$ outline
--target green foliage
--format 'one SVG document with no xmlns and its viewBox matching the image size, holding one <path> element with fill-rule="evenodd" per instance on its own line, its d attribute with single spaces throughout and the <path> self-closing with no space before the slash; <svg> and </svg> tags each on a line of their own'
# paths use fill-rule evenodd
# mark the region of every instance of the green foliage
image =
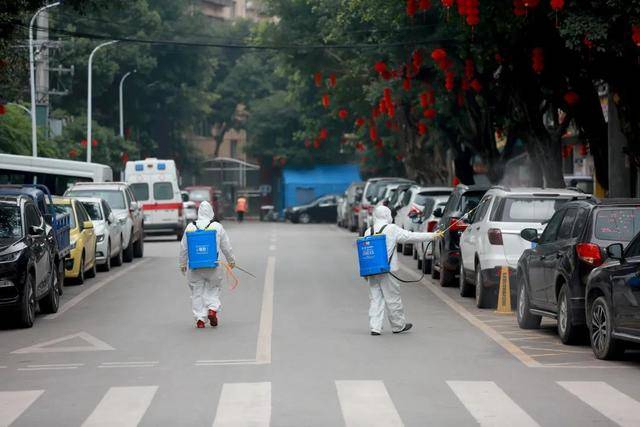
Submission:
<svg viewBox="0 0 640 427">
<path fill-rule="evenodd" d="M 17 106 L 9 104 L 5 107 L 6 111 L 4 115 L 0 115 L 0 152 L 9 154 L 28 155 L 32 155 L 32 145 L 31 118 L 23 109 Z M 57 157 L 58 152 L 56 146 L 44 138 L 42 132 L 38 133 L 38 154 L 43 157 Z"/>
</svg>

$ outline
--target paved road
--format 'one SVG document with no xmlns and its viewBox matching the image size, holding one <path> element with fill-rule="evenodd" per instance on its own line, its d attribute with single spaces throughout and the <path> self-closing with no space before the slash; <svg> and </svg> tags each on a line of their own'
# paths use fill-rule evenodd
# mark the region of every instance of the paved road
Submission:
<svg viewBox="0 0 640 427">
<path fill-rule="evenodd" d="M 464 426 L 468 425 L 527 426 L 640 425 L 640 355 L 631 353 L 623 362 L 595 362 L 587 346 L 561 347 L 551 328 L 523 333 L 513 326 L 514 318 L 473 309 L 471 301 L 459 298 L 454 289 L 442 289 L 428 281 L 403 287 L 403 297 L 414 328 L 409 334 L 393 335 L 387 330 L 379 337 L 370 337 L 367 327 L 367 289 L 356 274 L 354 236 L 334 226 L 244 223 L 227 225 L 240 265 L 256 274 L 257 280 L 242 276 L 239 288 L 225 291 L 220 327 L 195 330 L 191 316 L 188 288 L 176 268 L 176 241 L 147 241 L 145 258 L 97 277 L 82 286 L 67 286 L 61 311 L 53 317 L 40 316 L 32 330 L 0 329 L 0 425 L 30 426 L 123 425 L 163 426 Z M 405 258 L 403 275 L 414 275 L 413 260 Z"/>
</svg>

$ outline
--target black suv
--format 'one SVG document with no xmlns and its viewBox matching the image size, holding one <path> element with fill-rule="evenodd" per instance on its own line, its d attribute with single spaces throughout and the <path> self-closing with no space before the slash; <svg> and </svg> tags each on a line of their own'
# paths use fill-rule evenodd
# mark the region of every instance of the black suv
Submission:
<svg viewBox="0 0 640 427">
<path fill-rule="evenodd" d="M 459 244 L 460 236 L 468 225 L 462 218 L 477 206 L 485 193 L 491 187 L 487 186 L 474 186 L 458 185 L 452 193 L 444 209 L 437 208 L 432 215 L 441 219 L 435 231 L 445 231 L 443 238 L 434 241 L 433 256 L 433 261 L 431 273 L 433 279 L 439 279 L 441 286 L 449 286 L 457 284 L 456 275 L 459 271 L 460 257 L 460 249 Z"/>
<path fill-rule="evenodd" d="M 21 327 L 31 327 L 34 322 L 37 303 L 43 312 L 52 313 L 58 310 L 61 291 L 61 281 L 62 269 L 55 264 L 57 248 L 52 227 L 48 225 L 32 200 L 26 196 L 0 196 L 0 309 L 13 311 Z"/>
<path fill-rule="evenodd" d="M 542 235 L 538 237 L 536 229 L 525 229 L 520 233 L 523 238 L 534 243 L 534 247 L 525 251 L 519 260 L 516 274 L 517 294 L 517 306 L 516 317 L 521 328 L 528 329 L 540 327 L 541 315 L 557 319 L 558 334 L 564 343 L 574 342 L 585 330 L 585 290 L 587 279 L 592 270 L 603 263 L 607 255 L 603 248 L 615 243 L 627 244 L 640 229 L 640 211 L 638 200 L 628 199 L 606 199 L 601 201 L 586 197 L 571 201 L 561 207 L 550 219 Z"/>
<path fill-rule="evenodd" d="M 629 342 L 640 343 L 640 233 L 629 244 L 625 251 L 621 243 L 615 243 L 607 247 L 607 252 L 610 262 L 599 268 L 593 270 L 588 279 L 586 290 L 586 316 L 589 329 L 592 348 L 595 356 L 600 359 L 609 359 L 621 356 Z M 640 206 L 634 211 L 634 220 L 637 224 L 640 220 Z"/>
</svg>

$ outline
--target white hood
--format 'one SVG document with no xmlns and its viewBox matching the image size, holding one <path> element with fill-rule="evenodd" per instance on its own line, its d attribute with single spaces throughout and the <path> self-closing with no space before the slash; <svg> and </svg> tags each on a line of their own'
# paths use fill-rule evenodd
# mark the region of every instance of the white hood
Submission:
<svg viewBox="0 0 640 427">
<path fill-rule="evenodd" d="M 391 224 L 393 220 L 392 218 L 392 214 L 389 208 L 385 206 L 379 206 L 374 209 L 373 214 L 373 224 L 376 232 L 379 232 L 380 228 L 385 225 Z"/>
<path fill-rule="evenodd" d="M 210 222 L 214 219 L 215 216 L 214 211 L 211 205 L 208 201 L 203 201 L 200 205 L 198 211 L 198 217 L 196 223 L 199 228 L 204 228 L 208 226 Z"/>
</svg>

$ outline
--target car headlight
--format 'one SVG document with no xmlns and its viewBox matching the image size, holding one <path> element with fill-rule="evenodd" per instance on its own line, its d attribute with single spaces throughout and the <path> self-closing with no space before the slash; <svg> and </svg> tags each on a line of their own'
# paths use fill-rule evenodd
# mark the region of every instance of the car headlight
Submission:
<svg viewBox="0 0 640 427">
<path fill-rule="evenodd" d="M 5 263 L 12 262 L 16 261 L 19 257 L 22 251 L 15 251 L 15 252 L 7 254 L 0 256 L 0 263 Z"/>
<path fill-rule="evenodd" d="M 104 241 L 104 234 L 100 235 L 97 235 L 97 242 L 101 242 Z"/>
<path fill-rule="evenodd" d="M 76 240 L 74 240 L 70 242 L 70 249 L 72 250 L 76 248 Z"/>
</svg>

